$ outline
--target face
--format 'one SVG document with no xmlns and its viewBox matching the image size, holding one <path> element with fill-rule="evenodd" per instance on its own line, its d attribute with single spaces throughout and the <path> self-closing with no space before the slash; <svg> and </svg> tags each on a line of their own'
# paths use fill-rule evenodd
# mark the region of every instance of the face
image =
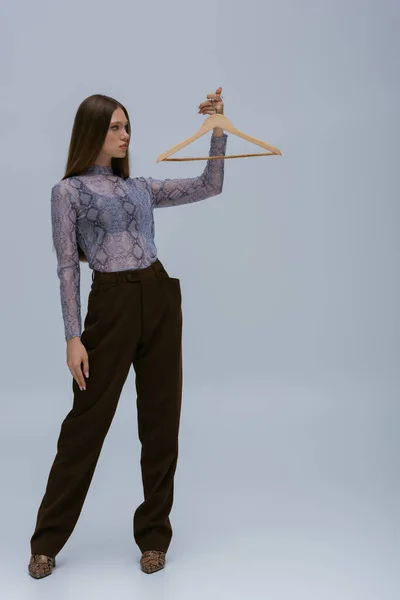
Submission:
<svg viewBox="0 0 400 600">
<path fill-rule="evenodd" d="M 128 122 L 124 111 L 118 107 L 113 113 L 110 122 L 107 134 L 100 154 L 96 162 L 100 164 L 111 165 L 111 157 L 123 158 L 127 152 L 127 148 L 121 147 L 124 143 L 126 146 L 129 142 L 130 136 L 128 132 Z"/>
</svg>

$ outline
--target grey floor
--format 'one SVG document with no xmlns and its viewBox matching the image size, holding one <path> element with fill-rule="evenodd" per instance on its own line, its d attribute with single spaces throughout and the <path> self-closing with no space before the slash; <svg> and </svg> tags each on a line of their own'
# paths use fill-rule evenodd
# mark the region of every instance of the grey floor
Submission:
<svg viewBox="0 0 400 600">
<path fill-rule="evenodd" d="M 45 419 L 40 420 L 32 398 L 32 412 L 20 420 L 18 413 L 19 397 L 8 398 L 6 420 L 19 426 L 1 433 L 1 450 L 3 486 L 1 520 L 1 597 L 8 600 L 49 599 L 54 600 L 157 598 L 176 600 L 257 598 L 279 600 L 392 600 L 399 597 L 398 561 L 399 557 L 398 411 L 396 379 L 376 380 L 326 377 L 325 382 L 255 380 L 245 385 L 234 379 L 219 388 L 196 388 L 189 383 L 185 388 L 180 437 L 180 455 L 175 482 L 175 500 L 171 518 L 174 531 L 165 569 L 149 576 L 139 570 L 140 553 L 132 537 L 132 513 L 142 499 L 135 407 L 131 394 L 134 374 L 128 376 L 113 423 L 106 440 L 80 519 L 70 539 L 59 554 L 57 567 L 51 576 L 37 581 L 28 575 L 29 540 L 49 468 L 53 458 L 60 422 L 69 405 L 68 389 L 56 407 L 52 395 L 39 398 Z"/>
</svg>

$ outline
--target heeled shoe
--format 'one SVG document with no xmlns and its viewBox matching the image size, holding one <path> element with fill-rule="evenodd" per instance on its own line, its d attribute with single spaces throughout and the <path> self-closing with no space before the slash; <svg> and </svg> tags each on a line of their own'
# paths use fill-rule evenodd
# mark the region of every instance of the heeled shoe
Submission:
<svg viewBox="0 0 400 600">
<path fill-rule="evenodd" d="M 165 552 L 156 550 L 148 550 L 143 552 L 140 560 L 140 564 L 142 571 L 149 574 L 159 570 L 163 568 L 165 564 L 166 554 Z"/>
<path fill-rule="evenodd" d="M 56 565 L 56 561 L 55 557 L 50 557 L 45 555 L 39 554 L 32 554 L 30 560 L 28 567 L 28 571 L 31 576 L 37 579 L 45 577 L 52 573 L 53 569 Z"/>
</svg>

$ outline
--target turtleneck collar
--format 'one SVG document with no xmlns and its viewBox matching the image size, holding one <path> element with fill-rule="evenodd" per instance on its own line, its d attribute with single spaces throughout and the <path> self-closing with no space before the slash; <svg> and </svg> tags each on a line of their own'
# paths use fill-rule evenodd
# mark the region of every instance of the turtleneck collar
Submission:
<svg viewBox="0 0 400 600">
<path fill-rule="evenodd" d="M 113 171 L 111 166 L 106 166 L 97 164 L 93 164 L 88 167 L 88 168 L 86 172 L 92 174 L 113 174 Z"/>
</svg>

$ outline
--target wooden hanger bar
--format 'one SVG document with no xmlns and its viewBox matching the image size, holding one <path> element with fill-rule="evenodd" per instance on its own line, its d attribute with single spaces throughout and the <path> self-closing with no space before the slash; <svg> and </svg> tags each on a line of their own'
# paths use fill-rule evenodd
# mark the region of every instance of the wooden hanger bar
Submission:
<svg viewBox="0 0 400 600">
<path fill-rule="evenodd" d="M 261 140 L 246 134 L 237 129 L 225 115 L 218 113 L 209 116 L 197 132 L 192 136 L 176 145 L 166 152 L 159 155 L 156 162 L 167 161 L 211 160 L 209 159 L 250 157 L 261 156 L 267 156 L 282 155 L 281 151 L 277 148 L 272 146 Z M 212 156 L 188 158 L 169 158 L 169 157 L 188 145 L 215 127 L 219 127 L 226 131 L 238 136 L 269 151 L 268 153 L 232 155 Z"/>
<path fill-rule="evenodd" d="M 278 154 L 276 153 L 269 152 L 267 153 L 243 154 L 237 155 L 224 155 L 212 156 L 196 157 L 162 158 L 158 157 L 157 162 L 164 161 L 184 161 L 207 160 L 223 159 L 238 158 L 247 157 L 270 156 L 274 156 Z"/>
</svg>

